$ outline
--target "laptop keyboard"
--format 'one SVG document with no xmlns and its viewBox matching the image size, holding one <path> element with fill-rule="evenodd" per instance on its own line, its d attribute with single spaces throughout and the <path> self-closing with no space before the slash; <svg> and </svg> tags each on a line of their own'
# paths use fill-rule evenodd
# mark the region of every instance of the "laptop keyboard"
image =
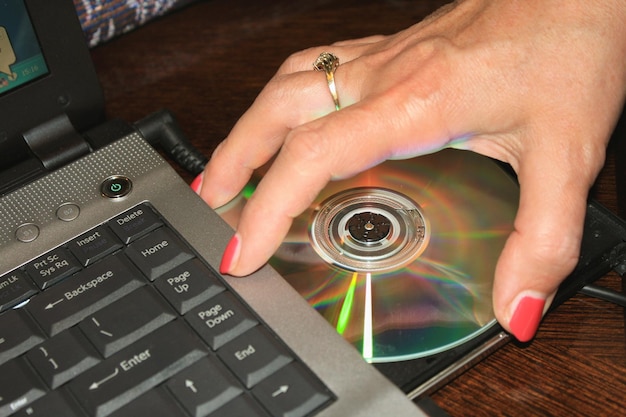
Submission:
<svg viewBox="0 0 626 417">
<path fill-rule="evenodd" d="M 219 275 L 191 249 L 150 205 L 143 203 L 0 278 L 0 416 L 169 416 L 311 416 L 334 401 L 334 396 L 320 381 L 229 288 Z"/>
</svg>

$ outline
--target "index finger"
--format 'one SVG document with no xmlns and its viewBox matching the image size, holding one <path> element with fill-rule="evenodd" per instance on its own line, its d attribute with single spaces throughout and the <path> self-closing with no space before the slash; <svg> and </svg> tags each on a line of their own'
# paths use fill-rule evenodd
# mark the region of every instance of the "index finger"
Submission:
<svg viewBox="0 0 626 417">
<path fill-rule="evenodd" d="M 216 149 L 205 169 L 203 176 L 211 181 L 204 181 L 200 194 L 211 207 L 218 207 L 230 201 L 243 187 L 254 170 L 268 161 L 280 148 L 290 129 L 301 123 L 304 117 L 313 118 L 314 109 L 325 107 L 318 102 L 323 100 L 324 84 L 308 82 L 312 74 L 304 73 L 291 75 L 288 81 L 291 86 L 287 89 L 282 86 L 287 83 L 279 79 L 267 86 L 247 112 L 242 116 L 229 135 Z M 297 100 L 295 90 L 299 96 L 313 97 L 313 100 Z M 277 91 L 289 90 L 282 97 L 277 97 Z"/>
</svg>

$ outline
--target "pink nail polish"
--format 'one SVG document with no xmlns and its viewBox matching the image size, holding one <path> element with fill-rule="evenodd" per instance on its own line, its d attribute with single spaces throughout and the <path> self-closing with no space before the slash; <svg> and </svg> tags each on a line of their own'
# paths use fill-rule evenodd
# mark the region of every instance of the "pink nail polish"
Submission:
<svg viewBox="0 0 626 417">
<path fill-rule="evenodd" d="M 200 173 L 192 182 L 190 185 L 190 188 L 198 195 L 202 186 L 203 180 L 203 173 Z"/>
<path fill-rule="evenodd" d="M 509 326 L 513 335 L 521 342 L 526 342 L 531 340 L 535 334 L 542 318 L 545 303 L 544 299 L 529 296 L 525 296 L 519 300 L 519 301 L 515 311 L 509 323 Z"/>
<path fill-rule="evenodd" d="M 240 250 L 240 238 L 238 234 L 235 234 L 231 239 L 227 245 L 224 252 L 219 269 L 220 273 L 225 274 L 229 273 L 229 272 L 238 259 Z"/>
</svg>

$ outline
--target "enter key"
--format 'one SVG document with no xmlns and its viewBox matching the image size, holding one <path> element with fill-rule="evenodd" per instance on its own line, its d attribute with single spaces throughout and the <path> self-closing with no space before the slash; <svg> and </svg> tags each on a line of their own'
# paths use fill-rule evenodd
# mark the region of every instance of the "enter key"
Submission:
<svg viewBox="0 0 626 417">
<path fill-rule="evenodd" d="M 182 322 L 173 321 L 150 334 L 128 348 L 119 352 L 80 376 L 69 384 L 70 390 L 91 416 L 102 417 L 108 415 L 201 358 L 207 354 L 205 346 Z"/>
</svg>

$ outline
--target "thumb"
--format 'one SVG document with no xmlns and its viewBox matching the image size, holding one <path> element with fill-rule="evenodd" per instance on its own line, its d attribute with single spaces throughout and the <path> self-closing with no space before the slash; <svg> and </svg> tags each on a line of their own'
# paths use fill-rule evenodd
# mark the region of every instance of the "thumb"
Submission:
<svg viewBox="0 0 626 417">
<path fill-rule="evenodd" d="M 525 155 L 524 164 L 518 171 L 520 186 L 520 201 L 513 232 L 508 239 L 497 264 L 493 292 L 494 311 L 499 323 L 520 341 L 525 342 L 532 339 L 546 310 L 549 306 L 559 285 L 574 268 L 578 262 L 588 191 L 595 175 L 590 168 L 587 176 L 578 164 L 562 152 L 547 152 L 543 149 L 537 149 Z"/>
</svg>

